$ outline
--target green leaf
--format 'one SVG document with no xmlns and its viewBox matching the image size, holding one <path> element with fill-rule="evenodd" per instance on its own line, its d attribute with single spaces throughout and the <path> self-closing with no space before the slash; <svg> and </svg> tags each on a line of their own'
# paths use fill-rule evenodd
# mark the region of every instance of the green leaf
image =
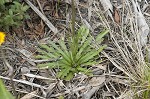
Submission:
<svg viewBox="0 0 150 99">
<path fill-rule="evenodd" d="M 52 57 L 52 58 L 57 58 L 60 57 L 60 53 L 57 52 L 57 50 L 55 50 L 53 47 L 50 47 L 47 45 L 46 44 L 41 44 L 39 45 L 41 47 L 41 49 L 38 49 L 38 52 L 41 52 L 42 53 L 43 49 L 46 50 L 49 54 L 50 57 Z M 42 49 L 42 48 L 44 48 Z"/>
<path fill-rule="evenodd" d="M 83 31 L 81 32 L 82 38 L 81 43 L 85 42 L 85 41 L 87 38 L 89 34 L 89 29 L 88 29 L 84 27 L 83 26 Z"/>
<path fill-rule="evenodd" d="M 109 31 L 110 30 L 106 30 L 102 32 L 96 37 L 96 41 L 100 41 Z"/>
<path fill-rule="evenodd" d="M 0 6 L 4 4 L 5 2 L 5 0 L 0 0 Z"/>
<path fill-rule="evenodd" d="M 1 79 L 0 80 L 0 98 L 3 99 L 15 99 L 10 92 L 6 91 L 8 90 L 6 89 L 4 84 L 3 83 Z"/>
<path fill-rule="evenodd" d="M 42 68 L 45 67 L 53 68 L 57 68 L 58 66 L 56 62 L 52 62 L 48 63 L 38 64 L 37 66 Z"/>
<path fill-rule="evenodd" d="M 8 25 L 10 25 L 14 24 L 14 20 L 13 20 L 12 16 L 8 15 L 3 19 L 5 20 L 5 24 Z"/>
<path fill-rule="evenodd" d="M 22 7 L 22 11 L 24 11 L 24 12 L 29 9 L 29 6 L 24 5 L 26 6 Z"/>
<path fill-rule="evenodd" d="M 67 48 L 64 41 L 62 39 L 61 41 L 60 39 L 59 44 L 65 52 L 66 50 L 67 52 Z"/>
<path fill-rule="evenodd" d="M 64 96 L 61 95 L 61 97 L 60 95 L 58 99 L 64 99 Z"/>
<path fill-rule="evenodd" d="M 78 71 L 90 76 L 92 75 L 92 71 L 88 69 L 81 67 L 77 67 Z"/>
<path fill-rule="evenodd" d="M 13 12 L 10 8 L 9 10 L 9 15 L 12 16 L 13 16 Z"/>
<path fill-rule="evenodd" d="M 40 47 L 48 51 L 49 52 L 54 52 L 54 49 L 53 48 L 48 46 L 49 45 L 43 44 L 39 44 Z"/>
<path fill-rule="evenodd" d="M 80 58 L 83 51 L 86 53 L 87 49 L 86 51 L 87 47 L 91 47 L 88 45 L 91 43 L 91 39 L 87 39 L 89 40 L 86 40 L 82 46 L 80 47 L 78 52 L 76 56 L 77 56 L 77 60 L 78 59 Z"/>
<path fill-rule="evenodd" d="M 53 58 L 58 59 L 59 56 L 54 55 L 53 53 L 49 53 L 43 50 L 39 49 L 38 48 L 38 52 L 39 52 L 44 56 L 46 56 L 50 58 L 50 59 Z"/>
<path fill-rule="evenodd" d="M 67 76 L 65 78 L 66 81 L 70 81 L 73 77 L 74 76 L 73 72 L 69 72 Z"/>
<path fill-rule="evenodd" d="M 48 61 L 49 57 L 48 56 L 40 55 L 36 55 L 35 58 L 38 59 L 47 59 Z"/>
<path fill-rule="evenodd" d="M 83 66 L 91 66 L 98 63 L 99 62 L 93 61 L 88 61 L 90 62 L 86 62 L 81 65 Z"/>
<path fill-rule="evenodd" d="M 69 60 L 70 58 L 69 62 L 73 62 L 71 60 L 71 56 L 69 50 L 68 52 L 67 46 L 66 46 L 64 41 L 62 39 L 61 41 L 60 39 L 59 44 L 61 47 L 64 53 L 64 55 L 65 53 L 68 58 Z M 64 57 L 64 56 L 63 55 L 63 57 Z"/>
<path fill-rule="evenodd" d="M 64 59 L 60 59 L 62 60 L 59 60 L 59 64 L 62 65 L 62 64 L 67 66 L 71 66 L 71 63 L 70 63 Z"/>
<path fill-rule="evenodd" d="M 68 73 L 69 75 L 69 72 L 71 68 L 72 67 L 70 67 L 62 69 L 59 73 L 58 71 L 57 77 L 63 79 L 67 76 Z"/>
<path fill-rule="evenodd" d="M 96 51 L 93 51 L 88 53 L 79 60 L 81 64 L 82 64 L 88 61 L 94 57 L 95 56 L 99 54 L 103 49 L 107 47 L 106 45 L 102 46 Z"/>
<path fill-rule="evenodd" d="M 68 61 L 70 64 L 71 61 L 68 55 L 64 52 L 58 47 L 57 46 L 55 43 L 51 42 L 49 43 L 53 46 L 52 47 L 56 49 L 58 53 L 60 53 L 64 59 Z"/>
<path fill-rule="evenodd" d="M 85 26 L 81 26 L 79 29 L 77 34 L 79 34 L 77 36 L 79 42 L 80 40 L 82 44 L 84 41 L 85 41 L 89 34 L 89 28 L 88 30 Z"/>
</svg>

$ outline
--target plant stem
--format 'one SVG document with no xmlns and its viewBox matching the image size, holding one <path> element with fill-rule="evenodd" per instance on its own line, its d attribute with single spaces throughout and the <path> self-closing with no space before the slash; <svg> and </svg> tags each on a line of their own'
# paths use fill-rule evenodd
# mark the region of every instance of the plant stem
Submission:
<svg viewBox="0 0 150 99">
<path fill-rule="evenodd" d="M 71 30 L 72 34 L 72 43 L 71 48 L 73 59 L 74 61 L 76 56 L 76 55 L 78 48 L 78 41 L 77 34 L 75 32 L 75 14 L 76 12 L 75 7 L 74 0 L 72 0 L 72 32 Z"/>
<path fill-rule="evenodd" d="M 75 9 L 74 0 L 72 0 L 72 36 L 75 37 Z"/>
</svg>

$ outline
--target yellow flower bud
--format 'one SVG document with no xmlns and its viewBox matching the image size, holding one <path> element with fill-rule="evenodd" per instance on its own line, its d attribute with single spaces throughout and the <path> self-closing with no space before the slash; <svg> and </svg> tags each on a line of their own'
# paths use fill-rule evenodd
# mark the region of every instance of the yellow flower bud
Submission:
<svg viewBox="0 0 150 99">
<path fill-rule="evenodd" d="M 4 32 L 0 32 L 0 47 L 1 45 L 5 40 L 5 33 Z"/>
</svg>

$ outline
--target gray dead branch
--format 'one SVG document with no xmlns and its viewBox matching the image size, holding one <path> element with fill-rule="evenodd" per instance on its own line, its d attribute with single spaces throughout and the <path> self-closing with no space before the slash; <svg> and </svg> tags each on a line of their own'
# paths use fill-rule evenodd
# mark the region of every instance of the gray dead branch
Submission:
<svg viewBox="0 0 150 99">
<path fill-rule="evenodd" d="M 34 87 L 43 89 L 47 89 L 47 87 L 42 86 L 38 84 L 33 83 L 28 81 L 22 80 L 12 79 L 12 81 L 24 84 L 29 85 Z M 10 80 L 11 80 L 11 78 L 0 76 L 1 79 Z"/>
<path fill-rule="evenodd" d="M 32 74 L 26 73 L 28 74 L 24 74 L 25 76 L 35 78 L 43 80 L 49 80 L 56 81 L 56 79 L 53 79 L 41 76 Z"/>
</svg>

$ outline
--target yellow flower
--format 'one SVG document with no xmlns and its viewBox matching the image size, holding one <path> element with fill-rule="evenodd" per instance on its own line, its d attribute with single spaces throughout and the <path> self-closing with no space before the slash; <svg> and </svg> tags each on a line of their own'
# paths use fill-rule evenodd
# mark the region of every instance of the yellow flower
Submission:
<svg viewBox="0 0 150 99">
<path fill-rule="evenodd" d="M 5 33 L 4 32 L 0 32 L 0 47 L 1 45 L 5 40 Z"/>
</svg>

